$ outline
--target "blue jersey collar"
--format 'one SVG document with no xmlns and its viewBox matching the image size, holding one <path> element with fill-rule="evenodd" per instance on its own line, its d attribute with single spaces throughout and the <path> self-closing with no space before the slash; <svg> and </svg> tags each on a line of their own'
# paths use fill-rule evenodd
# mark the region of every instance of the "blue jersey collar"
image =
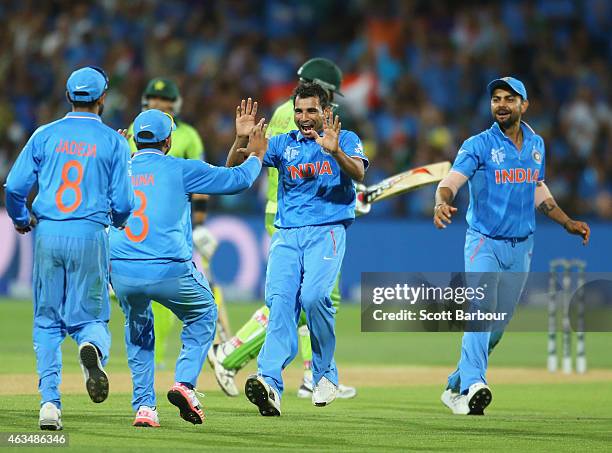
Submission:
<svg viewBox="0 0 612 453">
<path fill-rule="evenodd" d="M 133 154 L 132 158 L 142 155 L 150 154 L 154 154 L 164 156 L 165 154 L 161 151 L 157 149 L 151 148 L 146 148 L 139 150 Z"/>
<path fill-rule="evenodd" d="M 295 130 L 293 134 L 294 139 L 299 142 L 299 141 L 306 140 L 313 140 L 314 142 L 314 139 L 311 139 L 302 135 L 302 134 L 299 130 Z"/>
<path fill-rule="evenodd" d="M 93 113 L 87 112 L 68 112 L 65 117 L 72 118 L 76 118 L 89 119 L 96 120 L 100 122 L 101 122 L 101 119 L 99 115 Z"/>
<path fill-rule="evenodd" d="M 521 128 L 523 132 L 524 138 L 527 139 L 534 135 L 535 135 L 535 131 L 525 122 L 521 120 Z M 501 129 L 498 123 L 494 122 L 490 129 L 494 134 L 502 138 L 508 138 Z"/>
<path fill-rule="evenodd" d="M 294 139 L 299 142 L 306 139 L 298 129 L 296 132 L 295 130 Z"/>
</svg>

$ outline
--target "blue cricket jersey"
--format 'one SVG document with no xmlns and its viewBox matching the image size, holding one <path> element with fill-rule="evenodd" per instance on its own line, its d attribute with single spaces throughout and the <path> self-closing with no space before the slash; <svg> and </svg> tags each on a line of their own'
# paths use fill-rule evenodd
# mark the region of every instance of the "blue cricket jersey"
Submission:
<svg viewBox="0 0 612 453">
<path fill-rule="evenodd" d="M 249 188 L 260 174 L 261 164 L 258 158 L 250 157 L 242 165 L 232 168 L 216 167 L 202 161 L 185 159 L 168 156 L 155 149 L 143 149 L 133 155 L 131 180 L 136 199 L 136 208 L 124 231 L 112 228 L 110 234 L 111 260 L 138 260 L 160 263 L 192 261 L 191 194 L 233 194 Z"/>
<path fill-rule="evenodd" d="M 279 170 L 278 199 L 278 208 L 274 225 L 278 228 L 284 228 L 341 223 L 350 223 L 354 218 L 356 195 L 351 177 L 343 172 L 334 158 L 312 139 L 305 137 L 297 129 L 288 133 L 275 136 L 270 139 L 263 161 L 265 166 L 275 167 Z M 341 130 L 339 138 L 340 147 L 348 156 L 362 158 L 366 169 L 369 163 L 359 137 L 352 131 Z"/>
<path fill-rule="evenodd" d="M 460 148 L 453 165 L 452 169 L 468 177 L 470 196 L 470 201 L 466 219 L 471 228 L 485 235 L 497 238 L 524 238 L 535 232 L 535 192 L 536 182 L 545 180 L 545 148 L 543 139 L 526 123 L 520 122 L 523 135 L 523 145 L 520 153 L 514 144 L 502 131 L 496 122 L 491 128 L 467 139 Z"/>
<path fill-rule="evenodd" d="M 103 124 L 99 115 L 83 112 L 70 112 L 64 118 L 40 127 L 33 134 L 18 157 L 7 178 L 6 185 L 6 201 L 8 213 L 17 226 L 28 225 L 30 218 L 26 203 L 27 197 L 35 183 L 38 183 L 38 193 L 33 203 L 33 213 L 37 219 L 60 221 L 86 219 L 106 226 L 111 223 L 117 226 L 123 225 L 129 216 L 134 202 L 128 174 L 130 153 L 127 140 L 111 128 Z"/>
</svg>

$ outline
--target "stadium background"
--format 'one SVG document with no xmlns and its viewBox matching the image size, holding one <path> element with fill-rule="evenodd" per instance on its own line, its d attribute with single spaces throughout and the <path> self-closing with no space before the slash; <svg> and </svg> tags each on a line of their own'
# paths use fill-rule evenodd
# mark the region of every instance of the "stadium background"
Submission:
<svg viewBox="0 0 612 453">
<path fill-rule="evenodd" d="M 366 180 L 371 183 L 415 165 L 453 158 L 463 139 L 491 125 L 486 83 L 497 76 L 512 74 L 526 83 L 531 103 L 526 119 L 547 143 L 547 182 L 566 212 L 593 224 L 592 244 L 585 248 L 539 214 L 533 269 L 546 272 L 549 258 L 564 256 L 586 259 L 589 271 L 609 272 L 612 243 L 612 90 L 610 86 L 612 3 L 605 0 L 467 1 L 416 1 L 326 0 L 205 1 L 104 0 L 98 1 L 0 1 L 0 181 L 4 179 L 20 149 L 37 126 L 63 116 L 69 107 L 64 98 L 65 77 L 76 67 L 92 63 L 104 67 L 112 79 L 103 119 L 112 127 L 126 127 L 140 110 L 141 93 L 150 77 L 162 75 L 176 79 L 183 97 L 182 118 L 201 132 L 209 162 L 221 165 L 233 137 L 234 106 L 241 97 L 258 98 L 266 118 L 294 87 L 297 67 L 312 56 L 334 59 L 344 72 L 343 125 L 359 133 L 372 164 Z M 460 334 L 360 333 L 358 307 L 346 303 L 339 313 L 337 358 L 343 381 L 359 388 L 359 396 L 315 414 L 307 401 L 296 400 L 292 389 L 283 401 L 285 415 L 275 424 L 258 424 L 246 400 L 224 398 L 207 369 L 200 379 L 209 416 L 204 429 L 207 445 L 249 450 L 312 448 L 311 431 L 321 448 L 380 450 L 451 449 L 605 450 L 609 447 L 612 368 L 609 333 L 587 334 L 588 373 L 583 376 L 546 373 L 546 334 L 542 332 L 509 332 L 491 358 L 491 376 L 496 400 L 484 420 L 454 419 L 438 403 L 441 386 L 459 354 Z M 461 269 L 467 190 L 459 196 L 460 217 L 443 233 L 430 224 L 434 189 L 426 189 L 376 205 L 368 216 L 358 219 L 349 231 L 342 287 L 345 298 L 356 300 L 361 271 L 448 271 Z M 31 236 L 18 236 L 0 204 L 0 402 L 0 430 L 34 431 L 37 414 L 36 374 L 31 341 Z M 168 448 L 186 450 L 204 445 L 160 397 L 163 430 L 143 434 L 130 429 L 129 382 L 122 336 L 122 314 L 112 307 L 111 398 L 99 408 L 86 404 L 74 343 L 64 342 L 64 418 L 73 446 L 88 450 L 104 442 L 105 450 Z M 213 198 L 208 225 L 222 241 L 212 266 L 216 277 L 224 286 L 233 329 L 249 317 L 261 296 L 268 242 L 262 225 L 266 178 L 260 178 L 257 189 L 238 196 Z M 293 389 L 301 377 L 299 359 L 287 370 L 288 388 Z M 164 392 L 172 379 L 172 372 L 156 373 L 158 391 Z M 178 352 L 178 333 L 169 351 Z"/>
</svg>

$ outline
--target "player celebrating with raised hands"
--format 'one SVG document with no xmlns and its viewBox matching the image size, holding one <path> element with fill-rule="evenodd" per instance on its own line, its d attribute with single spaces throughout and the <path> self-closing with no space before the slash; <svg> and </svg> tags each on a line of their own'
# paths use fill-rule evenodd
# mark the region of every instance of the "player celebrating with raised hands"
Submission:
<svg viewBox="0 0 612 453">
<path fill-rule="evenodd" d="M 529 105 L 525 87 L 521 81 L 511 77 L 505 77 L 488 83 L 488 91 L 491 98 L 491 111 L 495 121 L 490 128 L 466 140 L 459 151 L 449 175 L 440 182 L 435 198 L 434 225 L 441 230 L 451 223 L 451 217 L 458 211 L 451 204 L 460 187 L 469 182 L 470 202 L 466 218 L 468 223 L 464 256 L 465 271 L 469 273 L 486 272 L 491 276 L 487 293 L 497 304 L 497 310 L 511 314 L 521 295 L 530 267 L 535 227 L 535 208 L 564 227 L 568 233 L 581 236 L 584 244 L 588 244 L 590 229 L 586 223 L 570 219 L 557 204 L 544 182 L 545 170 L 545 149 L 543 139 L 526 123 L 521 120 Z M 442 402 L 456 414 L 482 414 L 493 398 L 485 377 L 488 364 L 488 356 L 500 339 L 503 331 L 488 332 L 464 332 L 458 369 L 449 376 L 447 388 L 442 395 Z M 468 282 L 480 278 L 474 274 L 467 274 Z"/>
<path fill-rule="evenodd" d="M 236 333 L 232 338 L 212 347 L 208 357 L 214 368 L 216 379 L 223 391 L 230 396 L 238 396 L 239 392 L 234 379 L 237 372 L 257 356 L 264 342 L 269 318 L 269 308 L 264 305 L 256 310 L 251 317 Z M 338 66 L 330 60 L 323 58 L 312 58 L 305 62 L 297 72 L 299 83 L 315 83 L 321 86 L 327 94 L 332 108 L 335 94 L 341 95 L 342 72 Z M 304 366 L 303 378 L 296 395 L 300 398 L 311 398 L 313 389 L 312 378 L 312 351 L 310 337 L 305 315 L 302 310 L 298 324 L 299 346 Z M 267 130 L 267 138 L 295 130 L 293 98 L 291 98 L 276 108 Z M 273 167 L 268 167 L 268 184 L 265 220 L 266 230 L 271 237 L 276 230 L 274 223 L 277 210 L 278 170 Z M 353 398 L 356 394 L 356 388 L 339 384 L 336 398 Z M 339 276 L 330 297 L 334 306 L 337 310 L 340 303 Z M 248 118 L 251 113 L 245 104 L 237 117 L 237 121 L 243 121 L 242 117 Z M 248 135 L 248 129 L 242 133 Z"/>
<path fill-rule="evenodd" d="M 280 400 L 283 390 L 282 371 L 296 355 L 298 346 L 297 323 L 301 308 L 305 311 L 311 338 L 313 355 L 313 404 L 320 407 L 329 404 L 336 398 L 338 375 L 334 360 L 335 340 L 335 313 L 330 296 L 344 256 L 346 228 L 354 221 L 355 193 L 353 182 L 363 180 L 368 161 L 363 153 L 361 142 L 355 133 L 342 130 L 338 117 L 334 118 L 326 91 L 318 84 L 300 84 L 294 92 L 294 120 L 299 129 L 270 138 L 263 163 L 267 166 L 274 166 L 279 170 L 278 209 L 275 222 L 277 230 L 272 239 L 266 277 L 265 299 L 270 311 L 267 335 L 258 358 L 258 374 L 249 377 L 245 385 L 246 397 L 258 407 L 262 416 L 277 416 L 281 414 Z M 234 165 L 242 160 L 234 153 L 228 157 L 228 165 Z"/>
</svg>

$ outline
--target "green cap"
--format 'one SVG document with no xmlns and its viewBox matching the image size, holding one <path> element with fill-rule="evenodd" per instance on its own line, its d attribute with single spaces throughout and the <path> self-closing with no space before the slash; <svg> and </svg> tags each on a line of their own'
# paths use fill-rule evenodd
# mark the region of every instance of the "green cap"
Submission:
<svg viewBox="0 0 612 453">
<path fill-rule="evenodd" d="M 305 62 L 299 69 L 297 73 L 301 80 L 312 82 L 316 83 L 326 89 L 342 95 L 339 89 L 341 85 L 343 76 L 339 67 L 330 60 L 323 58 L 314 58 Z"/>
<path fill-rule="evenodd" d="M 148 83 L 143 94 L 144 97 L 156 97 L 165 98 L 173 101 L 179 98 L 180 94 L 177 85 L 171 80 L 164 78 L 154 78 Z"/>
</svg>

